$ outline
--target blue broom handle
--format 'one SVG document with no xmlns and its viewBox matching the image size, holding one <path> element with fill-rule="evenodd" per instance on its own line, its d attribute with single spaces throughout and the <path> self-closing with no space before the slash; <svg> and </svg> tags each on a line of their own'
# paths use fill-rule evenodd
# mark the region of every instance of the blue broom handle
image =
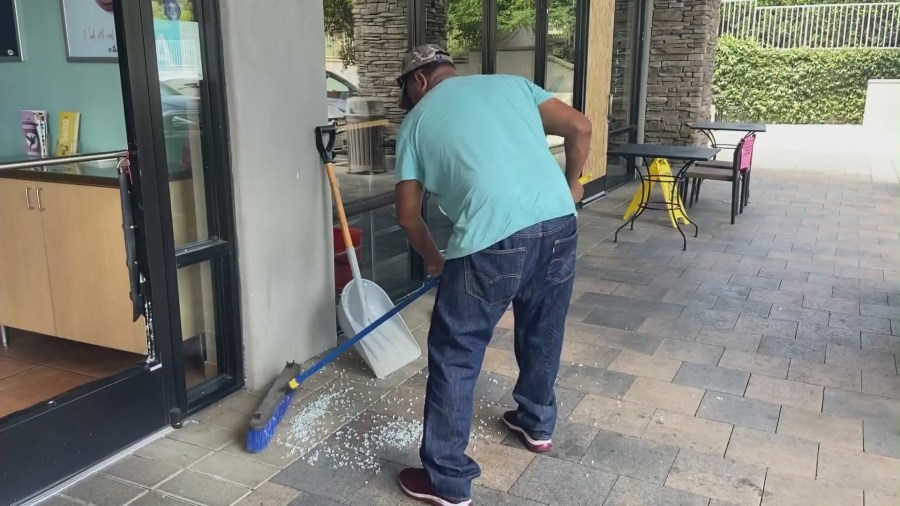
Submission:
<svg viewBox="0 0 900 506">
<path fill-rule="evenodd" d="M 372 323 L 366 327 L 349 340 L 339 346 L 330 353 L 317 362 L 309 369 L 301 373 L 295 378 L 295 382 L 299 384 L 306 380 L 355 344 L 368 335 L 376 328 L 390 319 L 411 303 L 436 286 L 438 282 L 438 278 L 431 278 L 424 283 L 422 287 L 413 292 L 402 299 L 389 311 Z"/>
</svg>

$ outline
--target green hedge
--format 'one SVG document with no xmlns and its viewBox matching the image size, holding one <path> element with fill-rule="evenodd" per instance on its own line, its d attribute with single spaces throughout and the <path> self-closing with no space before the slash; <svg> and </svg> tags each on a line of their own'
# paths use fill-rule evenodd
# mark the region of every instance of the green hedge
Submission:
<svg viewBox="0 0 900 506">
<path fill-rule="evenodd" d="M 714 80 L 714 92 L 717 118 L 734 121 L 740 120 L 795 124 L 816 124 L 827 123 L 850 124 L 861 123 L 868 79 L 900 79 L 900 50 L 870 49 L 779 49 L 762 47 L 755 42 L 731 37 L 723 37 L 718 40 Z"/>
</svg>

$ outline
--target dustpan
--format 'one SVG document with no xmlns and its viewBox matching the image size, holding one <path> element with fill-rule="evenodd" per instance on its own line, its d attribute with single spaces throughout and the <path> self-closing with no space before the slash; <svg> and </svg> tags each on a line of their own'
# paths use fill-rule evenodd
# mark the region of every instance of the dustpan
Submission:
<svg viewBox="0 0 900 506">
<path fill-rule="evenodd" d="M 356 335 L 380 317 L 394 308 L 393 300 L 374 282 L 362 278 L 356 253 L 350 234 L 341 197 L 334 172 L 333 161 L 333 146 L 336 132 L 333 126 L 316 127 L 317 139 L 317 147 L 326 170 L 333 198 L 339 219 L 346 252 L 353 276 L 352 280 L 343 288 L 338 309 L 338 320 L 344 334 L 348 336 Z M 377 378 L 382 378 L 396 371 L 421 356 L 421 349 L 406 324 L 398 313 L 370 332 L 369 336 L 354 345 L 356 350 L 374 373 Z"/>
</svg>

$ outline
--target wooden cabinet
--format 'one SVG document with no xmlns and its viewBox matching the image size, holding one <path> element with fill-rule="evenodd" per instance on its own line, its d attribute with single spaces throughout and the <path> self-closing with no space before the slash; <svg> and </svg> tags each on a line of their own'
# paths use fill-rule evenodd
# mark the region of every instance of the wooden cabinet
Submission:
<svg viewBox="0 0 900 506">
<path fill-rule="evenodd" d="M 29 181 L 0 179 L 0 321 L 3 325 L 31 330 L 43 334 L 52 335 L 56 332 L 51 294 L 51 287 L 48 273 L 41 213 L 37 207 L 37 183 Z"/>
<path fill-rule="evenodd" d="M 143 354 L 147 351 L 143 321 L 132 322 L 120 202 L 118 189 L 69 184 L 0 180 L 0 188 L 7 188 L 0 197 L 0 224 L 0 288 L 0 324 L 106 347 Z M 22 281 L 9 275 L 16 272 L 43 282 L 47 291 L 24 290 Z M 19 211 L 21 218 L 8 217 L 18 201 L 25 210 L 24 187 L 34 188 L 31 201 L 36 209 Z M 21 312 L 20 307 L 34 308 L 33 311 L 50 311 L 49 325 L 33 315 Z M 25 236 L 29 244 L 7 246 Z M 14 299 L 19 306 L 6 306 L 6 297 Z"/>
</svg>

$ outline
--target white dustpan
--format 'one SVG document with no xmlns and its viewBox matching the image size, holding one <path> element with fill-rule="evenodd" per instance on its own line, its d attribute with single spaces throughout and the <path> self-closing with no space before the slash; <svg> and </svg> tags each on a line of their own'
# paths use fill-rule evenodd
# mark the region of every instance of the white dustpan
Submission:
<svg viewBox="0 0 900 506">
<path fill-rule="evenodd" d="M 421 356 L 420 347 L 400 315 L 397 314 L 373 330 L 370 335 L 354 345 L 356 350 L 379 379 L 392 373 Z M 338 310 L 339 323 L 345 335 L 350 336 L 355 335 L 371 323 L 392 309 L 394 305 L 389 296 L 376 283 L 360 278 L 358 270 L 358 262 L 355 256 L 355 251 L 351 249 L 348 254 L 354 277 L 343 289 Z"/>
<path fill-rule="evenodd" d="M 338 317 L 341 328 L 345 335 L 349 337 L 356 335 L 370 324 L 395 307 L 389 296 L 374 282 L 362 279 L 356 254 L 351 238 L 341 197 L 334 172 L 332 150 L 335 132 L 333 127 L 317 127 L 317 147 L 324 163 L 341 227 L 346 252 L 354 278 L 343 289 L 338 310 Z M 355 343 L 354 347 L 378 378 L 383 378 L 413 361 L 421 355 L 420 348 L 401 316 L 397 314 L 371 331 L 370 335 Z"/>
</svg>

